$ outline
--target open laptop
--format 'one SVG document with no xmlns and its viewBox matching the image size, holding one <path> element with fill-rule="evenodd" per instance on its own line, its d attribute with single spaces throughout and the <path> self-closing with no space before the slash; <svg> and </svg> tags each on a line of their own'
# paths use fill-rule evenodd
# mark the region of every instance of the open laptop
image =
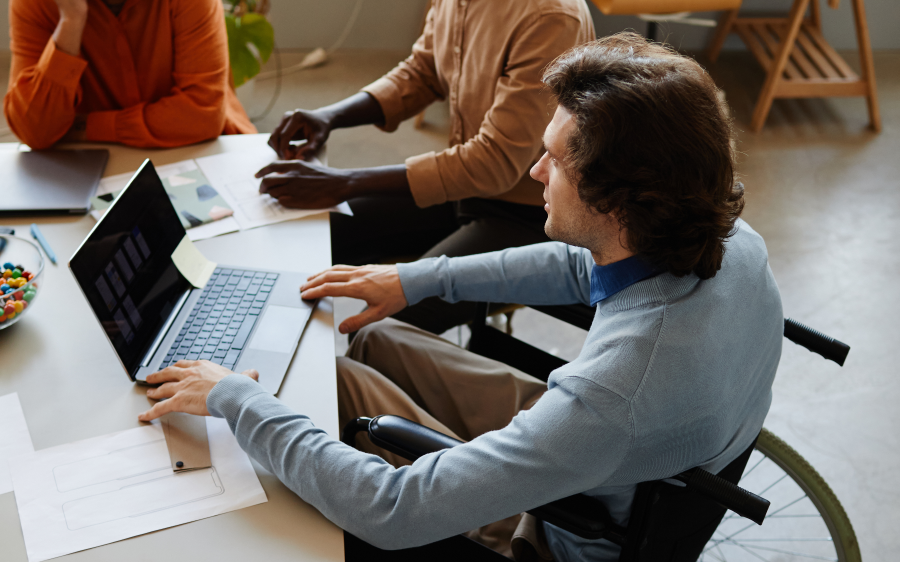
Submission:
<svg viewBox="0 0 900 562">
<path fill-rule="evenodd" d="M 108 160 L 109 152 L 105 149 L 79 149 L 75 150 L 51 150 L 24 152 L 16 151 L 0 151 L 0 183 L 3 189 L 3 196 L 0 200 L 0 213 L 16 214 L 59 213 L 84 214 L 90 209 L 90 198 L 94 195 Z"/>
<path fill-rule="evenodd" d="M 270 393 L 277 394 L 315 304 L 300 299 L 299 288 L 306 278 L 303 274 L 218 265 L 204 288 L 194 288 L 175 265 L 171 256 L 185 235 L 185 231 L 151 162 L 147 159 L 121 194 L 98 222 L 70 260 L 69 266 L 127 373 L 133 381 L 146 384 L 146 376 L 182 359 L 207 359 L 238 372 L 251 368 L 258 370 L 260 384 Z"/>
</svg>

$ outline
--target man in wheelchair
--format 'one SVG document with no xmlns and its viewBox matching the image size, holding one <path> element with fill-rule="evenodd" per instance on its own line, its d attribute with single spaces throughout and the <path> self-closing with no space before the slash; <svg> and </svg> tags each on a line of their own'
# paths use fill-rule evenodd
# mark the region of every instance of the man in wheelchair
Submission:
<svg viewBox="0 0 900 562">
<path fill-rule="evenodd" d="M 616 560 L 620 548 L 607 541 L 584 539 L 520 513 L 578 492 L 600 499 L 618 523 L 627 521 L 637 483 L 669 477 L 696 466 L 717 473 L 748 448 L 760 431 L 771 401 L 771 388 L 781 351 L 783 319 L 780 299 L 762 238 L 738 218 L 743 208 L 743 187 L 735 180 L 731 125 L 712 80 L 696 62 L 633 34 L 619 34 L 573 48 L 550 65 L 543 78 L 559 104 L 543 138 L 546 152 L 530 173 L 545 185 L 546 234 L 555 242 L 454 259 L 443 257 L 394 266 L 334 267 L 311 278 L 301 289 L 304 297 L 345 296 L 366 300 L 368 309 L 340 325 L 341 333 L 359 331 L 346 357 L 338 360 L 340 423 L 359 417 L 394 413 L 469 442 L 407 462 L 363 442 L 370 454 L 350 448 L 315 427 L 312 420 L 287 408 L 253 381 L 208 362 L 183 361 L 147 378 L 163 385 L 147 392 L 153 398 L 168 398 L 140 417 L 145 421 L 174 410 L 225 417 L 243 448 L 300 496 L 341 527 L 380 548 L 394 549 L 421 545 L 463 532 L 518 559 Z M 552 373 L 547 384 L 504 364 L 473 354 L 429 333 L 385 318 L 432 295 L 451 301 L 513 302 L 536 305 L 585 303 L 597 311 L 579 358 Z"/>
</svg>

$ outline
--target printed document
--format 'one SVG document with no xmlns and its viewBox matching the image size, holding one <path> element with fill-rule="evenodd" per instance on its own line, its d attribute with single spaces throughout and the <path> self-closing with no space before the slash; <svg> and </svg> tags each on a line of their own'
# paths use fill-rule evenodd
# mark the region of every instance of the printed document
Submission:
<svg viewBox="0 0 900 562">
<path fill-rule="evenodd" d="M 260 179 L 255 178 L 255 173 L 274 161 L 274 152 L 268 148 L 262 148 L 257 150 L 219 154 L 196 159 L 197 164 L 209 181 L 211 186 L 218 191 L 234 211 L 234 218 L 243 230 L 314 215 L 327 211 L 340 212 L 349 215 L 353 214 L 346 202 L 330 209 L 310 210 L 289 209 L 283 206 L 275 199 L 268 195 L 259 193 Z M 321 165 L 320 161 L 314 159 L 310 162 Z"/>
<path fill-rule="evenodd" d="M 269 195 L 259 193 L 260 179 L 254 177 L 257 171 L 274 161 L 274 153 L 269 147 L 251 151 L 225 153 L 156 167 L 156 171 L 167 186 L 175 185 L 180 187 L 183 177 L 199 169 L 217 194 L 225 201 L 233 215 L 186 229 L 192 242 L 224 234 L 305 217 L 329 211 L 352 215 L 349 205 L 345 202 L 330 209 L 310 210 L 287 209 Z M 133 176 L 133 172 L 102 178 L 96 196 L 106 196 L 117 193 L 125 187 Z M 98 221 L 105 209 L 95 208 L 90 214 Z M 321 164 L 319 160 L 313 158 L 312 163 Z"/>
<path fill-rule="evenodd" d="M 15 458 L 10 465 L 22 530 L 29 562 L 38 562 L 265 502 L 267 498 L 247 455 L 240 448 L 223 419 L 206 418 L 212 464 L 211 468 L 175 473 L 172 469 L 163 431 L 159 423 L 52 448 Z"/>
<path fill-rule="evenodd" d="M 0 396 L 0 495 L 13 491 L 13 486 L 8 467 L 8 461 L 16 456 L 33 452 L 33 446 L 17 393 Z"/>
</svg>

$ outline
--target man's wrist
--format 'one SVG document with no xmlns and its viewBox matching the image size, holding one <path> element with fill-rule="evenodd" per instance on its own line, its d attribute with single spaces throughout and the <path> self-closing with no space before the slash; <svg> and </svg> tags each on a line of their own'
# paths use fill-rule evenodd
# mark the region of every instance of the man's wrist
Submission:
<svg viewBox="0 0 900 562">
<path fill-rule="evenodd" d="M 367 168 L 351 169 L 342 171 L 345 179 L 341 184 L 341 194 L 345 196 L 344 201 L 356 197 L 381 196 L 411 196 L 406 175 L 406 166 L 401 164 Z"/>
<path fill-rule="evenodd" d="M 365 169 L 343 170 L 344 180 L 340 185 L 338 189 L 342 202 L 360 196 L 365 190 Z"/>
<path fill-rule="evenodd" d="M 332 130 L 336 128 L 342 128 L 337 124 L 339 121 L 339 110 L 335 109 L 334 106 L 327 106 L 318 109 L 316 112 L 320 118 L 327 126 L 328 130 Z"/>
</svg>

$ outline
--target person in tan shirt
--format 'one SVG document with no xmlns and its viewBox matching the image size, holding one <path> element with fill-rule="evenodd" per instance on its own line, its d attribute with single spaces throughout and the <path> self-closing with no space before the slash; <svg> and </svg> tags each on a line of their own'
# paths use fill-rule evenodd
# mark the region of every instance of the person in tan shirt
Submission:
<svg viewBox="0 0 900 562">
<path fill-rule="evenodd" d="M 542 154 L 541 134 L 552 116 L 551 98 L 541 82 L 542 69 L 569 48 L 594 39 L 594 29 L 585 0 L 433 0 L 423 33 L 413 46 L 412 54 L 386 75 L 345 100 L 314 110 L 297 110 L 286 114 L 268 141 L 282 160 L 298 159 L 315 152 L 335 129 L 373 123 L 388 133 L 438 99 L 450 99 L 450 148 L 409 157 L 404 164 L 347 170 L 322 167 L 300 160 L 275 163 L 260 170 L 261 188 L 288 207 L 323 208 L 348 200 L 355 216 L 332 216 L 333 263 L 365 264 L 403 256 L 467 255 L 546 241 L 543 185 L 528 176 L 528 171 Z M 464 304 L 451 305 L 434 299 L 402 312 L 402 319 L 438 334 L 473 317 L 475 307 Z"/>
</svg>

